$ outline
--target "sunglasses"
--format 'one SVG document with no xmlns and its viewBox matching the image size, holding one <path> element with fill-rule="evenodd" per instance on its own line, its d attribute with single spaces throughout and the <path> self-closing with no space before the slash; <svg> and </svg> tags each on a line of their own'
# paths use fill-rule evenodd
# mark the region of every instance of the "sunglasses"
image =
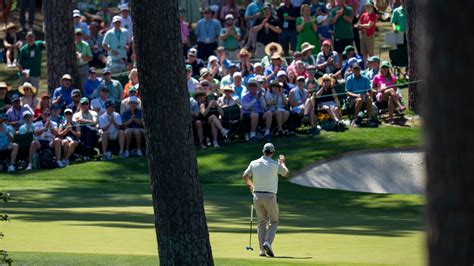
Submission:
<svg viewBox="0 0 474 266">
<path fill-rule="evenodd" d="M 72 115 L 72 113 L 71 112 L 67 112 L 67 113 L 64 114 L 66 115 Z"/>
<path fill-rule="evenodd" d="M 50 113 L 45 113 L 42 115 L 46 116 L 50 116 L 52 114 Z"/>
<path fill-rule="evenodd" d="M 89 105 L 89 103 L 85 102 L 87 103 L 81 103 L 81 105 L 85 105 L 83 106 L 88 105 Z"/>
<path fill-rule="evenodd" d="M 304 82 L 306 80 L 302 79 L 298 79 L 297 81 L 300 82 Z"/>
<path fill-rule="evenodd" d="M 209 85 L 207 84 L 201 84 L 201 86 L 205 87 L 209 87 Z"/>
</svg>

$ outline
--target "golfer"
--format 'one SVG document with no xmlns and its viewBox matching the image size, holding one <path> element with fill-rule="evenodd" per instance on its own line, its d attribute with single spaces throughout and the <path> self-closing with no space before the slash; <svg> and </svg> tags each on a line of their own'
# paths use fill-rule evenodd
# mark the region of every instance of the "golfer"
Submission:
<svg viewBox="0 0 474 266">
<path fill-rule="evenodd" d="M 285 157 L 281 154 L 277 162 L 272 159 L 275 149 L 273 143 L 265 143 L 263 150 L 263 156 L 256 160 L 252 161 L 245 171 L 243 176 L 253 196 L 253 201 L 258 219 L 258 225 L 257 229 L 260 251 L 260 256 L 266 256 L 275 257 L 271 245 L 275 237 L 278 225 L 279 208 L 277 202 L 278 174 L 284 176 L 288 176 L 289 172 L 285 164 Z M 269 225 L 267 230 L 267 223 Z M 253 177 L 251 181 L 250 177 Z"/>
</svg>

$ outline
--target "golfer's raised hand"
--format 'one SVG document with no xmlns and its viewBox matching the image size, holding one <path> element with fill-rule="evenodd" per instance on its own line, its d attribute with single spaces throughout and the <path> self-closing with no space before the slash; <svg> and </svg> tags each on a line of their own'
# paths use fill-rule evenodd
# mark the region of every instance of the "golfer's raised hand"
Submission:
<svg viewBox="0 0 474 266">
<path fill-rule="evenodd" d="M 281 164 L 285 164 L 285 156 L 282 154 L 280 154 L 279 157 L 278 162 Z"/>
</svg>

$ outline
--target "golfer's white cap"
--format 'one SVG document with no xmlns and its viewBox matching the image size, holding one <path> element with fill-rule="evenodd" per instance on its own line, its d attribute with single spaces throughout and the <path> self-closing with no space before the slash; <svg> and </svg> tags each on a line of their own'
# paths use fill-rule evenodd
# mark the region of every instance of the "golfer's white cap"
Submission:
<svg viewBox="0 0 474 266">
<path fill-rule="evenodd" d="M 275 150 L 274 145 L 271 143 L 266 143 L 264 146 L 262 151 L 265 152 L 269 152 L 273 153 Z"/>
</svg>

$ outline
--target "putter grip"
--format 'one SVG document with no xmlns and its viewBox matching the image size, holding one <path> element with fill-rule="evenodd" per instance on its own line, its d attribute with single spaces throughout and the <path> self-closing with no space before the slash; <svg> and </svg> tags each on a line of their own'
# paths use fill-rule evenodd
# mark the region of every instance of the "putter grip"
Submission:
<svg viewBox="0 0 474 266">
<path fill-rule="evenodd" d="M 251 208 L 250 220 L 253 221 L 254 206 L 252 203 Z"/>
</svg>

